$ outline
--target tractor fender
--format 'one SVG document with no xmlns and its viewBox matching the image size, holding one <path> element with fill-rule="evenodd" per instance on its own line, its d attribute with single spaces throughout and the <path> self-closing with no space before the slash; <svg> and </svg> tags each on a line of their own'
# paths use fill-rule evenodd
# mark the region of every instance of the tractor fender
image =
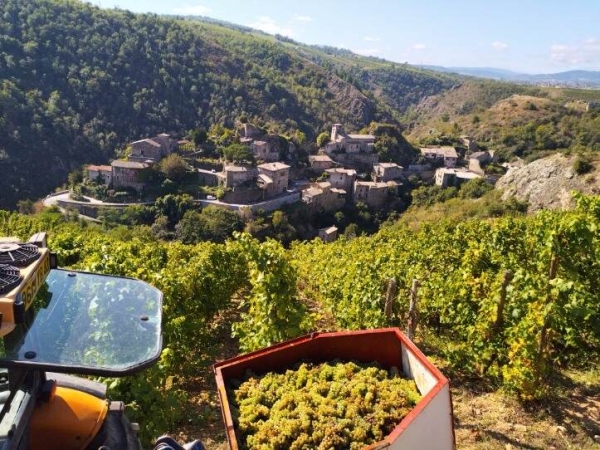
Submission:
<svg viewBox="0 0 600 450">
<path fill-rule="evenodd" d="M 99 431 L 109 410 L 108 401 L 75 389 L 57 386 L 53 396 L 52 394 L 48 401 L 39 401 L 35 408 L 30 425 L 30 450 L 82 450 L 86 448 Z"/>
<path fill-rule="evenodd" d="M 93 395 L 101 399 L 106 399 L 107 386 L 103 383 L 99 382 L 76 376 L 59 373 L 46 372 L 46 379 L 56 381 L 57 386 L 73 389 Z"/>
</svg>

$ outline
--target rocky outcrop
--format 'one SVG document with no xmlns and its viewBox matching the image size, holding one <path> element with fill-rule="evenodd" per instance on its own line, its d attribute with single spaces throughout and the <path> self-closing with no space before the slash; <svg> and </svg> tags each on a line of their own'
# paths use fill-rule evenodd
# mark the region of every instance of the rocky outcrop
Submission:
<svg viewBox="0 0 600 450">
<path fill-rule="evenodd" d="M 594 163 L 596 167 L 586 174 L 578 175 L 573 168 L 575 157 L 567 157 L 557 154 L 549 157 L 537 160 L 523 167 L 509 170 L 496 184 L 496 188 L 503 190 L 503 200 L 512 197 L 529 203 L 529 213 L 542 209 L 567 209 L 574 206 L 572 191 L 577 191 L 587 194 L 600 194 L 600 163 Z"/>
<path fill-rule="evenodd" d="M 341 106 L 343 110 L 349 114 L 349 118 L 356 127 L 356 124 L 369 124 L 374 118 L 375 106 L 371 100 L 354 86 L 336 76 L 331 74 L 328 78 L 327 83 L 327 88 L 332 94 L 337 104 Z"/>
</svg>

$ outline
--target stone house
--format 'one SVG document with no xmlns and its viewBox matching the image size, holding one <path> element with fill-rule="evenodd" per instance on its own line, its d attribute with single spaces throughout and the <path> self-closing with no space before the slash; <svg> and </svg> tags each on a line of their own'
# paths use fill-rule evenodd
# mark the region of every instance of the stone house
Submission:
<svg viewBox="0 0 600 450">
<path fill-rule="evenodd" d="M 154 163 L 171 153 L 175 150 L 177 143 L 175 140 L 171 139 L 170 135 L 163 133 L 152 138 L 142 139 L 129 144 L 131 150 L 128 158 L 130 161 Z"/>
<path fill-rule="evenodd" d="M 324 149 L 326 153 L 336 152 L 357 153 L 361 152 L 368 153 L 372 153 L 374 149 L 375 136 L 371 135 L 352 134 L 348 134 L 343 130 L 343 125 L 338 123 L 333 125 L 332 128 L 330 142 L 325 145 Z"/>
<path fill-rule="evenodd" d="M 220 184 L 227 188 L 234 188 L 244 184 L 253 182 L 258 175 L 256 167 L 246 166 L 227 165 L 229 166 L 224 166 L 223 172 L 218 176 Z"/>
<path fill-rule="evenodd" d="M 272 197 L 285 193 L 288 186 L 290 166 L 280 162 L 275 162 L 271 163 L 265 163 L 257 166 L 258 170 L 258 185 L 265 190 L 265 197 Z"/>
<path fill-rule="evenodd" d="M 95 182 L 101 180 L 101 184 L 109 186 L 112 182 L 112 167 L 109 165 L 88 165 L 87 168 L 87 175 L 88 179 Z"/>
<path fill-rule="evenodd" d="M 443 188 L 454 186 L 458 186 L 462 183 L 470 180 L 476 178 L 481 178 L 481 175 L 472 172 L 465 169 L 455 168 L 438 168 L 435 173 L 435 184 Z"/>
<path fill-rule="evenodd" d="M 240 133 L 240 137 L 242 138 L 246 138 L 255 139 L 260 137 L 263 133 L 259 128 L 249 123 L 245 123 Z"/>
<path fill-rule="evenodd" d="M 476 152 L 471 154 L 468 159 L 469 167 L 469 171 L 482 175 L 485 173 L 484 167 L 487 163 L 491 162 L 493 158 L 489 152 L 485 151 Z"/>
<path fill-rule="evenodd" d="M 474 138 L 471 137 L 466 135 L 461 135 L 460 139 L 462 143 L 466 148 L 468 154 L 478 152 L 479 148 Z"/>
<path fill-rule="evenodd" d="M 330 226 L 332 227 L 328 227 L 319 229 L 319 237 L 322 241 L 326 243 L 333 242 L 337 239 L 338 233 L 338 228 L 334 226 Z"/>
<path fill-rule="evenodd" d="M 273 146 L 270 142 L 264 141 L 254 141 L 250 144 L 254 157 L 258 160 L 266 162 L 275 162 L 279 160 L 279 151 L 277 147 Z"/>
<path fill-rule="evenodd" d="M 322 154 L 316 155 L 310 155 L 309 160 L 312 169 L 318 172 L 324 171 L 333 167 L 334 163 L 332 159 L 328 155 Z"/>
<path fill-rule="evenodd" d="M 316 212 L 321 210 L 326 211 L 336 211 L 343 207 L 346 201 L 347 192 L 343 189 L 333 188 L 329 182 L 320 182 L 314 184 L 309 188 L 302 191 L 302 201 L 308 206 L 311 211 Z"/>
<path fill-rule="evenodd" d="M 112 183 L 114 188 L 131 187 L 138 190 L 143 188 L 145 186 L 144 173 L 151 166 L 147 163 L 132 161 L 116 160 L 111 163 L 112 173 Z"/>
<path fill-rule="evenodd" d="M 329 176 L 329 181 L 332 187 L 343 189 L 348 192 L 351 192 L 353 184 L 356 179 L 357 172 L 353 169 L 335 168 L 325 170 Z"/>
<path fill-rule="evenodd" d="M 215 172 L 217 170 L 197 169 L 199 185 L 204 186 L 216 186 L 219 184 L 224 185 L 226 178 L 222 172 Z"/>
<path fill-rule="evenodd" d="M 372 182 L 356 181 L 354 184 L 354 192 L 353 199 L 354 203 L 362 202 L 373 208 L 378 208 L 383 206 L 386 201 L 389 189 L 388 184 L 383 182 Z"/>
<path fill-rule="evenodd" d="M 372 177 L 373 181 L 378 182 L 385 182 L 398 180 L 402 177 L 403 167 L 395 163 L 380 163 L 373 166 Z"/>
<path fill-rule="evenodd" d="M 458 155 L 454 147 L 446 146 L 440 147 L 429 147 L 421 148 L 421 153 L 427 160 L 432 161 L 442 161 L 445 168 L 450 168 L 456 167 L 458 159 Z"/>
</svg>

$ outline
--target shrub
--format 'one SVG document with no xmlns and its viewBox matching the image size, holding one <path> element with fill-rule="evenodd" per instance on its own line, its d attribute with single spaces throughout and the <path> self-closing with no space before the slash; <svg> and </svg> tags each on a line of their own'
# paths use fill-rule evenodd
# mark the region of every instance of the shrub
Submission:
<svg viewBox="0 0 600 450">
<path fill-rule="evenodd" d="M 579 175 L 581 175 L 587 173 L 591 171 L 593 167 L 591 163 L 587 157 L 582 156 L 578 156 L 575 160 L 573 164 L 573 170 Z"/>
</svg>

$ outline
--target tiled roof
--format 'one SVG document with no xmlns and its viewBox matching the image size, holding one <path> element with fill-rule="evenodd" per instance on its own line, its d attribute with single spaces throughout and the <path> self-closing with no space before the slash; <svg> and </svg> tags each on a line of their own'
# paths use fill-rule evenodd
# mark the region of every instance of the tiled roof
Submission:
<svg viewBox="0 0 600 450">
<path fill-rule="evenodd" d="M 333 161 L 329 156 L 325 155 L 312 155 L 308 157 L 311 162 L 313 161 L 318 162 L 333 162 Z"/>
<path fill-rule="evenodd" d="M 271 171 L 276 171 L 281 170 L 288 169 L 291 167 L 290 166 L 280 162 L 276 162 L 272 163 L 265 163 L 258 166 L 259 170 L 260 169 Z"/>
<path fill-rule="evenodd" d="M 351 139 L 358 140 L 375 140 L 375 136 L 371 135 L 354 134 L 350 134 L 347 136 Z"/>
<path fill-rule="evenodd" d="M 112 171 L 112 170 L 111 166 L 107 165 L 91 165 L 87 166 L 87 168 L 88 171 L 103 171 L 108 172 Z"/>
<path fill-rule="evenodd" d="M 151 139 L 143 139 L 131 143 L 130 145 L 133 145 L 142 143 L 146 143 L 155 147 L 161 147 L 161 145 L 155 141 Z"/>
<path fill-rule="evenodd" d="M 112 168 L 113 167 L 125 168 L 134 169 L 144 169 L 149 167 L 150 166 L 146 163 L 137 162 L 131 161 L 120 160 L 116 160 L 111 163 Z"/>
<path fill-rule="evenodd" d="M 443 146 L 445 147 L 431 147 L 421 148 L 421 152 L 424 154 L 430 154 L 441 155 L 446 158 L 457 158 L 458 156 L 455 147 Z"/>
</svg>

